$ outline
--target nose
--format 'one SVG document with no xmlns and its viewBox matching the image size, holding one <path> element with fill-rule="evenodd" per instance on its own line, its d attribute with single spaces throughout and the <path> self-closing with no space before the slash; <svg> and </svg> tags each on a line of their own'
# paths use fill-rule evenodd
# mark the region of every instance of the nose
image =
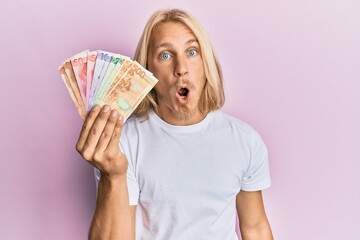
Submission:
<svg viewBox="0 0 360 240">
<path fill-rule="evenodd" d="M 186 59 L 185 59 L 180 56 L 179 56 L 176 58 L 174 70 L 174 74 L 176 77 L 180 77 L 184 76 L 188 74 L 188 68 L 187 64 Z"/>
</svg>

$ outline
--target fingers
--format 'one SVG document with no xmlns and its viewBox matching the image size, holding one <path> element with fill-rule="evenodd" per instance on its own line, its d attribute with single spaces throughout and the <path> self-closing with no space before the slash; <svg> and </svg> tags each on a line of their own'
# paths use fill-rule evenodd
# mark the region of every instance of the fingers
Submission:
<svg viewBox="0 0 360 240">
<path fill-rule="evenodd" d="M 76 147 L 77 151 L 80 152 L 83 150 L 84 146 L 91 128 L 100 110 L 100 106 L 99 105 L 95 105 L 89 113 L 83 125 Z"/>
<path fill-rule="evenodd" d="M 112 135 L 110 141 L 108 145 L 108 149 L 111 150 L 112 150 L 119 147 L 119 140 L 121 135 L 123 124 L 123 117 L 120 115 L 119 115 Z"/>
<path fill-rule="evenodd" d="M 120 150 L 119 145 L 119 137 L 120 139 L 123 123 L 123 117 L 115 110 L 110 111 L 110 106 L 106 105 L 101 108 L 97 106 L 92 109 L 85 120 L 76 148 L 77 150 L 87 162 L 96 167 L 103 173 L 111 175 L 115 174 L 116 175 L 126 173 L 127 167 L 127 161 L 126 159 Z"/>
<path fill-rule="evenodd" d="M 104 152 L 107 149 L 110 142 L 113 137 L 114 133 L 114 129 L 116 129 L 117 122 L 119 121 L 119 117 L 121 118 L 116 110 L 112 110 L 107 122 L 103 130 L 98 143 L 96 147 L 96 151 Z"/>
<path fill-rule="evenodd" d="M 94 114 L 93 112 L 89 113 L 95 115 L 97 111 L 97 115 L 94 121 L 93 119 L 94 117 L 93 115 L 88 117 L 89 118 L 88 123 L 86 123 L 84 128 L 85 128 L 80 140 L 79 147 L 80 152 L 86 161 L 87 160 L 92 160 L 93 158 L 96 147 L 98 144 L 100 137 L 102 134 L 107 122 L 110 115 L 110 108 L 107 104 L 101 109 L 100 113 L 98 110 L 94 110 Z M 91 127 L 87 126 L 89 123 L 89 126 L 92 123 Z M 83 142 L 82 143 L 84 137 L 85 141 Z"/>
<path fill-rule="evenodd" d="M 123 119 L 121 115 L 115 110 L 110 111 L 110 107 L 106 104 L 104 107 L 96 106 L 90 111 L 85 121 L 76 146 L 77 151 L 82 155 L 85 160 L 89 161 L 93 161 L 95 156 L 101 156 L 106 150 L 110 150 L 107 152 L 118 152 L 118 143 L 121 133 L 123 123 Z"/>
<path fill-rule="evenodd" d="M 99 140 L 101 136 L 108 121 L 108 119 L 110 115 L 110 107 L 106 104 L 101 110 L 96 119 L 88 134 L 87 139 L 84 146 L 83 157 L 87 160 L 92 160 L 95 150 L 99 142 Z"/>
</svg>

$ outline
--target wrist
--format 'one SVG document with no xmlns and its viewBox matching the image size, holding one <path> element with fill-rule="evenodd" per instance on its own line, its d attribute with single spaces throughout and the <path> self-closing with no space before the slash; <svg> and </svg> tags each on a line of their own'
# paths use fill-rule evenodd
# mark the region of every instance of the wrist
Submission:
<svg viewBox="0 0 360 240">
<path fill-rule="evenodd" d="M 123 182 L 126 180 L 126 174 L 105 174 L 101 173 L 100 182 L 107 184 L 113 185 L 118 183 Z"/>
</svg>

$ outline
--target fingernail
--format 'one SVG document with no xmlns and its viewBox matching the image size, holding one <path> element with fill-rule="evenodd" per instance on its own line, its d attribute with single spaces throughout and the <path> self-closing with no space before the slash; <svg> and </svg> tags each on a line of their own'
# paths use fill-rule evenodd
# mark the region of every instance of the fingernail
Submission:
<svg viewBox="0 0 360 240">
<path fill-rule="evenodd" d="M 112 117 L 116 117 L 117 115 L 117 111 L 116 110 L 112 110 L 111 115 Z"/>
<path fill-rule="evenodd" d="M 118 121 L 122 121 L 123 119 L 122 115 L 120 114 L 118 118 Z"/>
<path fill-rule="evenodd" d="M 107 105 L 105 105 L 102 110 L 104 112 L 108 112 L 110 109 L 111 108 Z"/>
<path fill-rule="evenodd" d="M 96 111 L 99 110 L 100 106 L 99 105 L 95 105 L 92 109 L 92 111 Z"/>
</svg>

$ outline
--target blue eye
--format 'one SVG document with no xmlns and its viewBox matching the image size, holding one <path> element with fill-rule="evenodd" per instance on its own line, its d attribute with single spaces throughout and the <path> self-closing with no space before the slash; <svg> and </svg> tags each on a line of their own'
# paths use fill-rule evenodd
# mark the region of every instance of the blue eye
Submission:
<svg viewBox="0 0 360 240">
<path fill-rule="evenodd" d="M 192 49 L 188 51 L 188 55 L 191 56 L 195 56 L 197 53 L 197 51 L 193 49 Z"/>
<path fill-rule="evenodd" d="M 162 53 L 161 56 L 162 59 L 167 59 L 171 56 L 167 53 Z"/>
</svg>

